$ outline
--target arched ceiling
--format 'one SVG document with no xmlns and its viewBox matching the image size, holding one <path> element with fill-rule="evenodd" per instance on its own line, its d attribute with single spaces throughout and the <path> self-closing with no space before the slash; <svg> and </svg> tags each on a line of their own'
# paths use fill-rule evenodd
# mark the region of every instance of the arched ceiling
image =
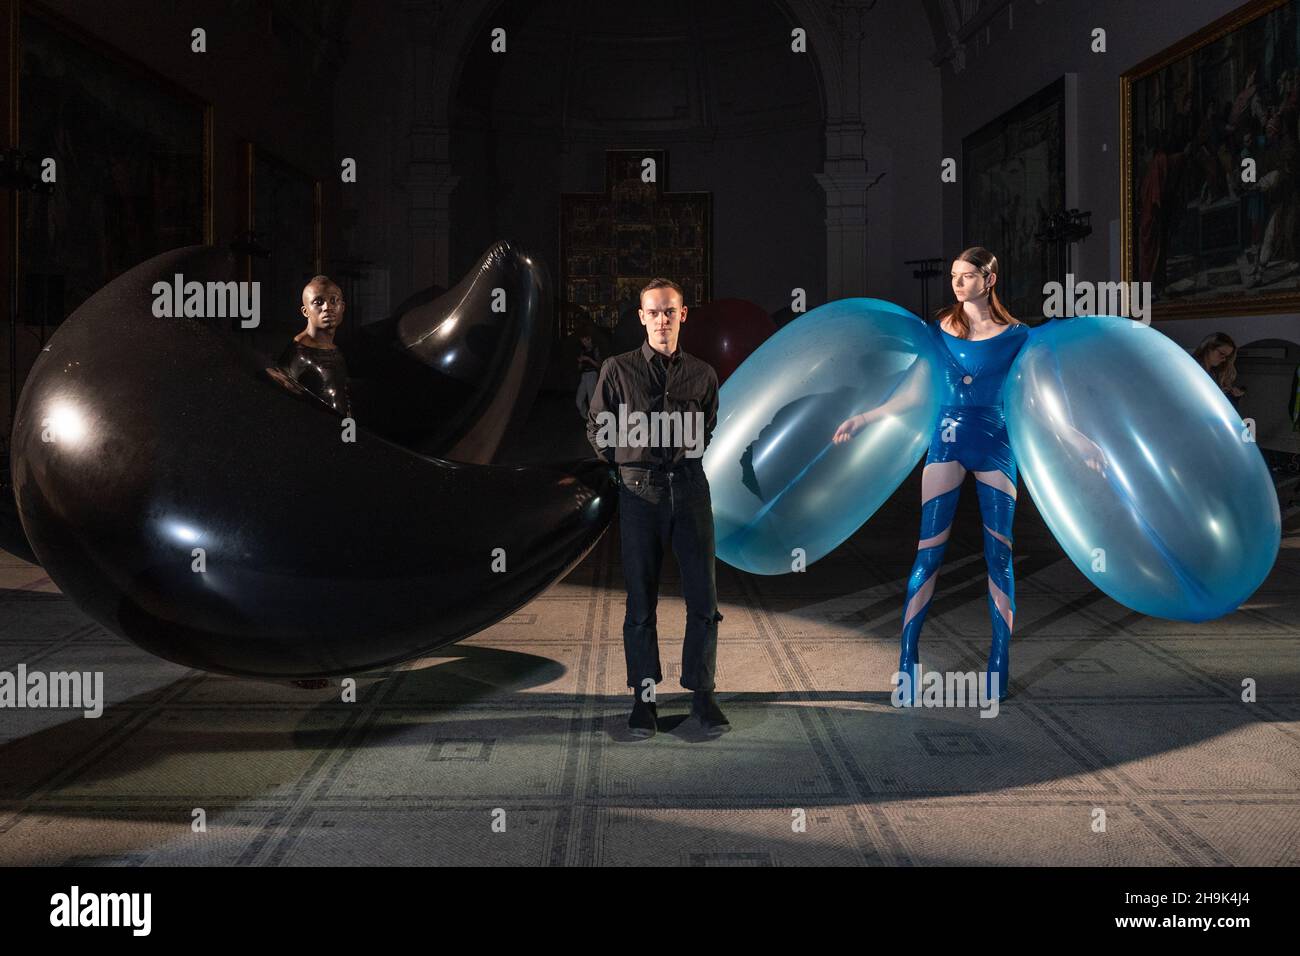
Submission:
<svg viewBox="0 0 1300 956">
<path fill-rule="evenodd" d="M 825 114 L 824 96 L 813 58 L 790 53 L 791 19 L 783 6 L 759 0 L 663 0 L 650 6 L 639 0 L 504 0 L 470 45 L 457 85 L 454 123 L 498 128 L 558 126 L 571 133 L 588 131 L 758 131 L 821 121 Z M 487 32 L 496 26 L 506 29 L 507 55 L 490 51 Z"/>
</svg>

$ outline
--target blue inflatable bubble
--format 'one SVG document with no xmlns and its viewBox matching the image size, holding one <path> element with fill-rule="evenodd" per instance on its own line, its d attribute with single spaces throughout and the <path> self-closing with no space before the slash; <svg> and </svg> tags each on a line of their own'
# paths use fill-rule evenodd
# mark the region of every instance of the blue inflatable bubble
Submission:
<svg viewBox="0 0 1300 956">
<path fill-rule="evenodd" d="M 1165 335 L 1139 322 L 1107 315 L 1056 320 L 1038 329 L 1010 369 L 1003 396 L 1011 445 L 1036 506 L 1068 557 L 1102 592 L 1143 615 L 1200 622 L 1230 613 L 1263 583 L 1279 553 L 1281 512 L 1266 463 L 1243 422 L 1216 385 L 1189 354 Z"/>
<path fill-rule="evenodd" d="M 760 346 L 720 387 L 718 423 L 703 462 L 711 486 L 718 557 L 737 568 L 759 574 L 779 574 L 793 571 L 797 548 L 809 564 L 828 553 L 856 531 L 907 477 L 926 450 L 939 406 L 937 375 L 939 360 L 931 334 L 921 319 L 892 303 L 864 297 L 830 302 L 789 323 Z M 852 441 L 837 443 L 831 440 L 844 421 L 860 414 L 867 416 Z"/>
</svg>

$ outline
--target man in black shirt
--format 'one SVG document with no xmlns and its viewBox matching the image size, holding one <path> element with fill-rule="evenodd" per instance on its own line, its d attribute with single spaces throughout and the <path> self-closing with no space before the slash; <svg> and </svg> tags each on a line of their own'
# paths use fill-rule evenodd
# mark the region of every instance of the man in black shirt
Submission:
<svg viewBox="0 0 1300 956">
<path fill-rule="evenodd" d="M 602 364 L 588 414 L 588 438 L 597 454 L 618 467 L 621 485 L 619 503 L 622 556 L 627 595 L 623 632 L 628 684 L 636 695 L 628 727 L 635 736 L 650 737 L 656 730 L 655 683 L 662 680 L 656 625 L 658 587 L 665 545 L 671 546 L 679 566 L 687 612 L 681 679 L 682 686 L 694 691 L 691 710 L 705 732 L 712 736 L 730 729 L 714 695 L 718 621 L 713 520 L 709 485 L 700 461 L 718 419 L 718 382 L 712 366 L 678 348 L 679 328 L 688 316 L 680 285 L 657 277 L 642 290 L 639 315 L 648 337 L 639 349 L 611 357 Z"/>
</svg>

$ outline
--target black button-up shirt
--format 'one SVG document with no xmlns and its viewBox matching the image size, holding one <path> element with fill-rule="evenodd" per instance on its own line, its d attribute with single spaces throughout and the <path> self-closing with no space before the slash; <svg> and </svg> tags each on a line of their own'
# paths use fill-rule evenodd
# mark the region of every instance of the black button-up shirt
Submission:
<svg viewBox="0 0 1300 956">
<path fill-rule="evenodd" d="M 652 348 L 647 340 L 638 349 L 610 357 L 602 364 L 589 410 L 587 429 L 588 439 L 597 455 L 614 464 L 667 469 L 678 466 L 688 459 L 689 443 L 677 442 L 676 447 L 615 441 L 611 447 L 602 446 L 602 424 L 611 421 L 601 413 L 626 422 L 631 412 L 680 414 L 683 428 L 670 431 L 661 425 L 657 437 L 691 438 L 701 450 L 707 447 L 717 422 L 718 406 L 718 385 L 716 372 L 708 363 L 679 349 L 668 359 Z M 685 421 L 687 417 L 694 419 L 688 427 Z"/>
</svg>

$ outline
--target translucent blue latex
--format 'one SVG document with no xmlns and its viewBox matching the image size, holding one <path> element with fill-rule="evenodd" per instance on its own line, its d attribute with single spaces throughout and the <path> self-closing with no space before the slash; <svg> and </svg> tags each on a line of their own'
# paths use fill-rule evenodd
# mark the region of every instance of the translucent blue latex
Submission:
<svg viewBox="0 0 1300 956">
<path fill-rule="evenodd" d="M 1045 521 L 1070 559 L 1095 585 L 1119 603 L 1146 615 L 1188 621 L 1208 620 L 1232 612 L 1265 580 L 1276 558 L 1280 541 L 1280 515 L 1276 492 L 1263 457 L 1237 413 L 1205 371 L 1175 342 L 1145 324 L 1108 315 L 1055 320 L 1037 329 L 1010 370 L 1003 395 L 1010 441 L 1022 477 Z"/>
<path fill-rule="evenodd" d="M 939 357 L 933 336 L 924 321 L 897 305 L 877 299 L 858 298 L 833 301 L 798 318 L 762 344 L 719 389 L 719 421 L 703 462 L 711 486 L 718 557 L 737 568 L 760 574 L 789 573 L 800 558 L 809 564 L 833 550 L 863 524 L 908 476 L 928 447 L 939 406 Z M 836 429 L 850 417 L 870 410 L 874 417 L 848 443 L 832 444 Z"/>
</svg>

